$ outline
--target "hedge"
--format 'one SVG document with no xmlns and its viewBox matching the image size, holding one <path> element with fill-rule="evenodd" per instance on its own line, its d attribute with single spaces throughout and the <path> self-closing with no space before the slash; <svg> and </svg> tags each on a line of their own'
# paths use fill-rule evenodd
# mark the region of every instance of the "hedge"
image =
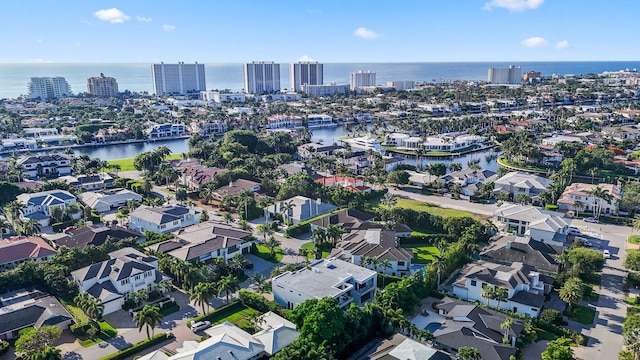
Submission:
<svg viewBox="0 0 640 360">
<path fill-rule="evenodd" d="M 224 311 L 230 308 L 235 307 L 239 305 L 243 305 L 237 300 L 236 300 L 229 303 L 211 311 L 205 314 L 202 314 L 195 317 L 187 322 L 187 327 L 190 327 L 192 323 L 208 320 L 212 318 L 218 313 L 222 311 Z"/>
<path fill-rule="evenodd" d="M 5 354 L 9 351 L 10 347 L 10 346 L 9 342 L 2 340 L 0 340 L 0 356 L 4 355 Z"/>
<path fill-rule="evenodd" d="M 311 227 L 310 223 L 306 223 L 302 224 L 296 224 L 288 227 L 284 234 L 288 235 L 290 237 L 295 237 L 311 231 Z"/>
<path fill-rule="evenodd" d="M 155 335 L 150 339 L 146 339 L 142 341 L 131 346 L 125 348 L 117 352 L 101 358 L 100 360 L 122 360 L 131 357 L 135 354 L 143 350 L 166 341 L 168 339 L 173 339 L 174 335 L 170 332 L 168 338 L 165 333 Z"/>
<path fill-rule="evenodd" d="M 274 301 L 270 301 L 261 295 L 257 294 L 245 289 L 241 289 L 239 292 L 239 301 L 244 305 L 262 313 L 267 313 L 265 312 L 271 311 L 277 314 L 286 318 L 290 319 L 290 310 L 284 308 Z"/>
</svg>

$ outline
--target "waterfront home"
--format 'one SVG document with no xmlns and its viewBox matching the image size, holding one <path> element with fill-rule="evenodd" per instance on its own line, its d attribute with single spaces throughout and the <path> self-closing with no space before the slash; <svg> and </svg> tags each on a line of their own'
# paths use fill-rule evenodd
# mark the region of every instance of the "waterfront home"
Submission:
<svg viewBox="0 0 640 360">
<path fill-rule="evenodd" d="M 298 146 L 297 151 L 297 156 L 302 160 L 306 160 L 311 158 L 315 154 L 326 157 L 327 156 L 333 155 L 334 151 L 343 150 L 344 148 L 338 145 L 325 145 L 318 143 L 309 143 Z"/>
<path fill-rule="evenodd" d="M 201 100 L 208 102 L 222 103 L 223 102 L 231 102 L 242 103 L 246 102 L 246 94 L 242 93 L 229 93 L 210 90 L 208 91 L 201 91 L 200 96 Z"/>
<path fill-rule="evenodd" d="M 306 122 L 309 129 L 321 128 L 330 127 L 334 127 L 338 124 L 333 121 L 332 117 L 325 114 L 313 114 L 307 116 Z"/>
<path fill-rule="evenodd" d="M 58 180 L 64 182 L 72 187 L 76 190 L 84 189 L 86 191 L 100 190 L 112 187 L 114 178 L 110 174 L 103 172 L 91 175 L 78 175 L 74 176 L 70 175 L 60 177 Z"/>
<path fill-rule="evenodd" d="M 453 360 L 454 358 L 442 351 L 437 349 L 430 345 L 413 340 L 401 334 L 397 333 L 392 336 L 384 339 L 375 340 L 372 346 L 368 343 L 352 360 Z"/>
<path fill-rule="evenodd" d="M 515 235 L 528 236 L 537 241 L 541 241 L 554 246 L 563 246 L 569 231 L 569 224 L 561 217 L 551 212 L 542 211 L 535 207 L 516 204 L 504 205 L 494 212 L 494 219 L 499 230 L 505 232 Z"/>
<path fill-rule="evenodd" d="M 288 271 L 272 279 L 272 287 L 275 301 L 288 309 L 293 309 L 308 299 L 320 299 L 324 297 L 330 297 L 338 300 L 339 307 L 346 309 L 351 303 L 362 305 L 367 302 L 373 301 L 377 284 L 377 272 L 338 259 L 330 258 L 317 260 L 306 267 L 294 272 Z"/>
<path fill-rule="evenodd" d="M 494 193 L 507 193 L 511 195 L 514 200 L 517 199 L 518 195 L 523 194 L 535 201 L 537 201 L 539 195 L 547 189 L 551 185 L 552 181 L 543 177 L 538 176 L 523 172 L 510 172 L 494 181 L 495 186 Z"/>
<path fill-rule="evenodd" d="M 171 137 L 183 136 L 189 133 L 185 125 L 179 124 L 166 123 L 164 124 L 156 124 L 145 130 L 145 134 L 147 135 L 149 139 L 155 139 Z"/>
<path fill-rule="evenodd" d="M 515 312 L 536 318 L 540 313 L 543 304 L 545 300 L 545 294 L 550 292 L 553 282 L 553 278 L 541 274 L 534 268 L 515 261 L 510 266 L 493 263 L 481 260 L 477 260 L 464 266 L 459 277 L 453 284 L 451 292 L 462 299 L 476 301 L 487 304 L 492 307 Z M 493 298 L 487 298 L 485 291 L 486 287 L 496 289 L 506 290 L 507 296 L 500 300 Z"/>
<path fill-rule="evenodd" d="M 343 143 L 348 144 L 355 150 L 365 151 L 372 150 L 384 155 L 385 154 L 385 150 L 378 142 L 376 138 L 367 135 L 367 136 L 353 138 L 349 138 L 342 140 Z"/>
<path fill-rule="evenodd" d="M 438 348 L 455 354 L 462 346 L 477 348 L 482 360 L 510 360 L 517 352 L 515 346 L 517 338 L 523 334 L 524 324 L 520 319 L 512 318 L 512 324 L 506 333 L 500 326 L 509 317 L 502 313 L 470 304 L 453 298 L 446 297 L 432 305 L 437 314 L 429 312 L 427 329 L 434 335 Z M 506 334 L 507 344 L 502 343 Z"/>
<path fill-rule="evenodd" d="M 520 236 L 506 235 L 493 239 L 488 246 L 484 248 L 480 254 L 480 258 L 484 260 L 509 265 L 515 262 L 520 262 L 526 265 L 534 267 L 539 271 L 551 274 L 557 274 L 561 268 L 555 257 L 563 252 L 563 247 L 551 245 L 540 241 L 533 240 L 529 237 Z"/>
<path fill-rule="evenodd" d="M 202 121 L 196 121 L 192 122 L 190 126 L 192 131 L 200 136 L 205 137 L 213 135 L 216 136 L 222 136 L 228 131 L 228 127 L 225 121 L 218 120 L 204 122 Z"/>
<path fill-rule="evenodd" d="M 461 194 L 468 196 L 473 196 L 476 192 L 480 190 L 481 185 L 494 182 L 498 179 L 497 173 L 490 170 L 473 169 L 469 168 L 450 173 L 439 178 L 438 181 L 446 186 L 461 185 Z"/>
<path fill-rule="evenodd" d="M 138 203 L 142 203 L 143 197 L 140 195 L 127 189 L 114 189 L 92 192 L 83 192 L 78 197 L 81 203 L 101 213 L 105 213 L 117 209 L 122 206 L 126 206 L 130 201 L 134 201 Z"/>
<path fill-rule="evenodd" d="M 18 159 L 17 164 L 22 165 L 24 169 L 24 177 L 30 179 L 35 180 L 41 177 L 56 178 L 60 176 L 71 175 L 72 173 L 72 168 L 70 158 L 64 155 L 54 154 L 50 155 L 43 155 L 29 156 Z"/>
<path fill-rule="evenodd" d="M 264 213 L 267 223 L 276 214 L 282 214 L 286 224 L 295 224 L 315 217 L 321 215 L 329 213 L 338 208 L 335 205 L 323 203 L 320 199 L 315 200 L 302 196 L 296 196 L 285 200 L 277 202 L 274 204 L 264 208 Z"/>
<path fill-rule="evenodd" d="M 365 262 L 369 257 L 377 260 L 378 264 L 373 270 L 392 276 L 401 276 L 410 275 L 413 252 L 398 246 L 395 230 L 386 230 L 382 228 L 369 228 L 367 229 L 353 229 L 348 233 L 343 235 L 342 240 L 331 252 L 330 257 L 343 260 L 359 266 L 363 266 L 368 268 L 373 266 Z M 383 260 L 387 262 L 388 266 L 382 265 Z"/>
<path fill-rule="evenodd" d="M 598 184 L 572 183 L 566 187 L 557 202 L 558 208 L 564 210 L 570 210 L 580 212 L 595 212 L 598 207 L 601 214 L 612 215 L 617 215 L 619 210 L 619 203 L 622 197 L 620 185 L 612 184 Z M 601 189 L 611 197 L 608 201 L 596 197 L 592 192 L 597 187 Z M 574 206 L 578 201 L 583 206 L 578 209 Z"/>
<path fill-rule="evenodd" d="M 273 115 L 268 117 L 265 126 L 266 129 L 274 130 L 275 129 L 292 129 L 304 127 L 303 118 L 299 116 L 283 115 Z"/>
<path fill-rule="evenodd" d="M 174 233 L 175 239 L 170 240 L 152 245 L 148 248 L 154 251 L 165 253 L 180 260 L 194 262 L 204 262 L 219 258 L 226 263 L 236 255 L 249 253 L 251 245 L 255 239 L 251 233 L 240 229 L 232 225 L 215 221 L 208 221 L 202 223 L 191 225 Z"/>
<path fill-rule="evenodd" d="M 73 280 L 79 287 L 81 292 L 86 292 L 101 301 L 104 306 L 103 316 L 122 309 L 122 306 L 132 293 L 142 290 L 149 292 L 154 291 L 161 282 L 171 280 L 158 270 L 158 259 L 147 255 L 135 249 L 128 247 L 109 253 L 109 259 L 102 262 L 96 263 L 72 272 L 71 276 Z"/>
<path fill-rule="evenodd" d="M 340 186 L 346 189 L 357 192 L 369 192 L 372 190 L 367 186 L 365 186 L 363 181 L 354 177 L 344 176 L 326 176 L 314 180 L 315 183 L 321 184 L 328 187 L 336 186 Z"/>
<path fill-rule="evenodd" d="M 228 169 L 202 166 L 198 164 L 199 165 L 194 165 L 180 168 L 181 174 L 180 183 L 186 187 L 187 191 L 199 191 L 203 185 L 210 183 L 216 175 L 226 174 L 229 170 Z"/>
<path fill-rule="evenodd" d="M 213 191 L 211 195 L 214 200 L 221 202 L 227 196 L 232 196 L 239 195 L 246 191 L 253 193 L 257 192 L 261 190 L 261 184 L 250 180 L 242 179 L 238 179 L 234 181 L 230 181 L 228 185 L 221 186 Z"/>
<path fill-rule="evenodd" d="M 55 326 L 63 330 L 67 330 L 74 320 L 72 316 L 60 302 L 54 297 L 33 288 L 31 289 L 21 289 L 0 295 L 0 340 L 9 340 L 18 338 L 20 335 L 20 331 L 29 328 L 39 329 L 43 326 Z"/>
<path fill-rule="evenodd" d="M 153 207 L 142 205 L 129 214 L 129 222 L 128 227 L 133 230 L 139 232 L 152 231 L 158 233 L 169 233 L 181 229 L 199 222 L 200 211 L 183 206 L 183 205 L 174 204 L 160 207 Z"/>
<path fill-rule="evenodd" d="M 312 222 L 311 225 L 312 229 L 317 227 L 320 228 L 325 228 L 331 224 L 339 224 L 344 230 L 349 231 L 354 227 L 358 227 L 362 223 L 374 221 L 375 216 L 356 209 L 346 209 L 333 214 L 323 217 Z"/>
<path fill-rule="evenodd" d="M 26 193 L 18 195 L 16 199 L 25 206 L 21 211 L 21 216 L 22 220 L 26 220 L 33 219 L 39 222 L 43 226 L 49 226 L 50 223 L 51 209 L 56 206 L 64 210 L 66 206 L 77 203 L 76 197 L 67 191 L 61 190 L 52 190 L 34 193 Z M 83 215 L 80 211 L 70 216 L 74 219 L 78 219 Z"/>
<path fill-rule="evenodd" d="M 412 136 L 402 133 L 391 133 L 386 136 L 385 141 L 383 145 L 397 148 L 403 150 L 414 150 L 423 149 L 427 151 L 437 151 L 452 152 L 467 148 L 474 145 L 480 146 L 485 141 L 484 137 L 477 135 L 465 135 L 453 137 L 443 135 L 436 137 L 432 137 L 428 136 L 424 137 Z"/>
<path fill-rule="evenodd" d="M 53 245 L 57 248 L 64 246 L 68 248 L 78 248 L 81 250 L 85 249 L 87 245 L 99 246 L 108 241 L 113 242 L 117 242 L 126 239 L 133 239 L 140 243 L 144 242 L 145 236 L 142 234 L 120 226 L 96 224 L 97 225 L 90 225 L 66 231 L 64 236 L 56 239 L 52 240 Z"/>
<path fill-rule="evenodd" d="M 56 251 L 45 241 L 39 237 L 14 236 L 15 237 L 4 239 L 0 239 L 0 272 L 3 271 L 13 269 L 18 265 L 24 262 L 39 262 L 51 259 L 56 255 Z"/>
<path fill-rule="evenodd" d="M 558 144 L 563 143 L 584 143 L 584 139 L 580 137 L 569 135 L 557 135 L 555 136 L 554 136 L 542 139 L 541 142 L 544 145 L 550 145 L 556 147 Z"/>
</svg>

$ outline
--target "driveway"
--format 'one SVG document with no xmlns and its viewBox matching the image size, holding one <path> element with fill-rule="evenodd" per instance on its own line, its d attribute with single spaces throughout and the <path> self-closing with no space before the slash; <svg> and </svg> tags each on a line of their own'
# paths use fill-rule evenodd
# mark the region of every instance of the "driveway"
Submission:
<svg viewBox="0 0 640 360">
<path fill-rule="evenodd" d="M 542 340 L 528 345 L 522 349 L 522 360 L 542 360 L 541 353 L 547 348 L 548 340 Z"/>
</svg>

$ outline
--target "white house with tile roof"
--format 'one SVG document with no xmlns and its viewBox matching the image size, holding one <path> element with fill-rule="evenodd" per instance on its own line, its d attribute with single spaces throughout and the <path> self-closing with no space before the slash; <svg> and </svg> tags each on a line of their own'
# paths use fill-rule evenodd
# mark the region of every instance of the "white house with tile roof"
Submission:
<svg viewBox="0 0 640 360">
<path fill-rule="evenodd" d="M 76 197 L 67 191 L 61 190 L 51 190 L 34 193 L 26 193 L 18 195 L 16 199 L 25 206 L 21 211 L 21 218 L 24 220 L 33 219 L 37 221 L 43 226 L 48 226 L 50 222 L 51 209 L 56 206 L 64 210 L 67 205 L 76 204 Z M 79 219 L 82 215 L 81 211 L 71 216 L 75 219 Z"/>
</svg>

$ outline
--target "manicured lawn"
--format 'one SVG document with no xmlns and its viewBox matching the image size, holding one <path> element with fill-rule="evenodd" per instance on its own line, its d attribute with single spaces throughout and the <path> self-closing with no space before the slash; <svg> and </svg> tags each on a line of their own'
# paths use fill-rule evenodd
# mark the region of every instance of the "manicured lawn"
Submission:
<svg viewBox="0 0 640 360">
<path fill-rule="evenodd" d="M 426 203 L 415 200 L 402 198 L 397 198 L 397 207 L 413 209 L 413 210 L 427 212 L 431 214 L 436 215 L 443 217 L 471 217 L 481 221 L 487 219 L 487 217 L 469 212 L 460 210 L 445 208 L 440 207 L 434 204 Z"/>
<path fill-rule="evenodd" d="M 78 340 L 82 347 L 88 347 L 100 342 L 105 341 L 116 336 L 118 331 L 105 321 L 99 321 L 100 330 L 100 334 L 94 339 Z"/>
<path fill-rule="evenodd" d="M 134 165 L 134 158 L 124 158 L 126 159 L 122 159 L 110 160 L 109 159 L 108 164 L 116 164 L 120 165 L 121 169 L 118 171 L 132 171 L 137 170 Z M 181 153 L 174 153 L 176 154 L 171 154 L 167 156 L 166 160 L 171 160 L 180 159 L 183 157 Z"/>
<path fill-rule="evenodd" d="M 633 235 L 628 237 L 628 242 L 632 244 L 639 245 L 640 245 L 640 235 Z"/>
<path fill-rule="evenodd" d="M 587 284 L 593 286 L 600 286 L 601 284 L 601 274 L 595 273 L 591 273 L 585 276 L 587 277 L 584 280 L 585 284 Z"/>
<path fill-rule="evenodd" d="M 314 248 L 315 250 L 315 246 L 313 242 L 309 242 L 302 245 L 301 248 L 306 250 L 307 252 L 308 258 L 314 259 L 313 252 Z M 330 251 L 322 251 L 322 258 L 326 258 L 330 253 Z"/>
<path fill-rule="evenodd" d="M 252 249 L 251 253 L 263 259 L 273 263 L 278 263 L 282 260 L 284 255 L 281 247 L 277 247 L 275 250 L 275 258 L 271 257 L 269 249 L 266 246 L 259 244 L 256 245 L 256 250 Z"/>
<path fill-rule="evenodd" d="M 578 322 L 585 325 L 590 325 L 594 322 L 595 314 L 595 310 L 589 307 L 584 306 L 580 305 L 574 305 L 572 309 L 570 314 L 565 313 L 570 320 Z"/>
<path fill-rule="evenodd" d="M 243 329 L 247 330 L 252 329 L 249 320 L 254 315 L 260 314 L 261 313 L 251 308 L 247 307 L 240 303 L 237 304 L 224 309 L 220 311 L 214 313 L 212 317 L 207 317 L 206 320 L 210 321 L 212 325 L 216 325 L 228 321 L 238 326 Z"/>
<path fill-rule="evenodd" d="M 412 262 L 415 264 L 429 264 L 433 261 L 435 256 L 439 256 L 440 254 L 438 250 L 435 246 L 428 246 L 424 244 L 402 244 L 401 247 L 413 250 L 414 256 Z"/>
<path fill-rule="evenodd" d="M 172 305 L 168 307 L 161 310 L 160 309 L 160 314 L 162 314 L 164 316 L 177 312 L 180 308 L 180 307 L 178 304 L 174 303 Z"/>
<path fill-rule="evenodd" d="M 535 329 L 537 333 L 536 342 L 538 341 L 545 340 L 554 340 L 558 338 L 558 336 L 550 332 L 539 329 L 535 328 L 537 329 Z"/>
</svg>

